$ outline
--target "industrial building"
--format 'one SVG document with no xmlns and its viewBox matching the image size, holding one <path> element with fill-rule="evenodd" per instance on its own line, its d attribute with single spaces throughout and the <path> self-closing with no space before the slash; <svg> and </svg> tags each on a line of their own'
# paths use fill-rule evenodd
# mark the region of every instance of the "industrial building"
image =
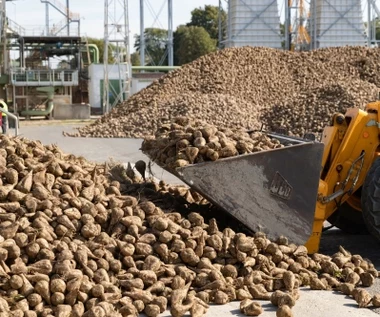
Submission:
<svg viewBox="0 0 380 317">
<path fill-rule="evenodd" d="M 225 47 L 250 45 L 277 48 L 305 50 L 336 46 L 369 46 L 375 44 L 376 23 L 379 12 L 375 0 L 267 0 L 231 0 L 225 1 L 219 0 L 219 9 L 227 12 L 227 33 L 225 38 L 219 38 Z M 282 31 L 280 27 L 280 23 L 284 25 Z"/>
<path fill-rule="evenodd" d="M 39 29 L 30 30 L 9 19 L 6 14 L 6 0 L 0 0 L 0 52 L 1 56 L 0 97 L 8 103 L 11 111 L 19 116 L 27 118 L 40 117 L 63 119 L 68 118 L 87 118 L 92 114 L 102 114 L 148 85 L 163 74 L 162 70 L 167 71 L 173 69 L 173 0 L 167 0 L 168 14 L 168 66 L 158 65 L 153 71 L 144 65 L 145 57 L 144 49 L 140 49 L 143 73 L 132 73 L 130 60 L 127 0 L 123 1 L 125 5 L 117 10 L 107 8 L 110 0 L 104 0 L 105 8 L 104 37 L 105 49 L 103 61 L 99 60 L 99 51 L 96 46 L 88 43 L 85 37 L 80 34 L 80 15 L 70 10 L 68 0 L 65 5 L 58 0 L 39 0 L 46 13 L 46 24 Z M 219 9 L 227 11 L 226 33 L 219 32 L 221 47 L 259 46 L 291 50 L 306 50 L 345 45 L 366 46 L 378 45 L 375 36 L 379 11 L 374 0 L 219 0 Z M 144 48 L 144 0 L 140 0 L 140 47 Z M 114 53 L 115 64 L 108 64 L 108 47 L 111 43 L 119 49 Z M 50 25 L 49 14 L 52 10 L 59 12 L 62 17 L 61 21 Z M 10 59 L 10 51 L 17 52 L 18 59 Z M 111 35 L 121 36 L 115 40 L 109 41 Z M 62 62 L 57 63 L 57 57 L 64 57 Z M 112 21 L 126 21 L 121 24 L 116 24 Z M 117 12 L 120 16 L 115 17 L 111 11 Z M 220 20 L 220 30 L 223 25 Z"/>
</svg>

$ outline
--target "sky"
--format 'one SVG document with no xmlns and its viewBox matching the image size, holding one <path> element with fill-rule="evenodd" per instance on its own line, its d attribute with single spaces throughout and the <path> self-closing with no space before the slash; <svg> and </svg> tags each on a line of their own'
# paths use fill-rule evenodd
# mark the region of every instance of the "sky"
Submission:
<svg viewBox="0 0 380 317">
<path fill-rule="evenodd" d="M 45 4 L 38 0 L 14 0 L 13 2 L 7 1 L 7 17 L 24 27 L 30 32 L 40 35 L 45 27 Z M 90 37 L 103 38 L 104 34 L 104 0 L 69 0 L 70 8 L 72 12 L 80 14 L 80 31 L 81 35 Z M 145 28 L 150 27 L 155 27 L 167 29 L 168 24 L 167 17 L 167 0 L 145 0 Z M 173 0 L 173 11 L 174 15 L 173 19 L 174 29 L 180 24 L 184 24 L 190 21 L 191 12 L 194 8 L 201 7 L 207 4 L 218 6 L 220 0 Z M 131 53 L 133 52 L 134 36 L 140 32 L 140 0 L 128 0 L 129 10 L 130 44 Z M 50 7 L 50 26 L 57 24 L 64 18 L 58 11 Z M 278 0 L 278 5 L 282 18 L 284 15 L 284 0 Z M 65 6 L 67 0 L 50 0 L 52 3 L 57 2 Z M 366 4 L 367 0 L 362 0 L 362 11 L 366 12 Z M 109 3 L 120 3 L 124 0 L 109 0 Z M 221 1 L 226 9 L 227 4 L 227 0 Z M 73 30 L 77 29 L 78 24 L 72 24 Z M 376 0 L 378 6 L 380 7 L 380 0 Z M 305 0 L 307 4 L 310 0 Z M 155 15 L 159 15 L 157 20 Z"/>
<path fill-rule="evenodd" d="M 69 5 L 71 11 L 80 14 L 80 32 L 82 36 L 103 38 L 104 34 L 104 0 L 70 0 Z M 17 0 L 13 2 L 7 2 L 7 17 L 36 34 L 42 32 L 45 25 L 45 4 L 38 0 Z M 168 24 L 167 11 L 167 0 L 145 0 L 145 27 L 157 27 L 167 29 Z M 219 2 L 218 0 L 173 0 L 173 18 L 174 30 L 179 24 L 184 24 L 190 21 L 191 11 L 195 8 L 209 4 L 217 6 Z M 140 33 L 140 0 L 128 0 L 129 12 L 130 44 L 133 52 L 133 36 Z M 50 6 L 49 12 L 50 18 L 49 25 L 57 24 L 65 17 Z M 50 0 L 52 3 L 57 2 L 66 6 L 66 0 Z M 121 2 L 121 0 L 108 1 L 112 4 Z M 72 24 L 72 29 L 77 30 L 77 24 Z M 156 16 L 162 11 L 157 20 Z M 115 16 L 119 18 L 121 14 Z"/>
</svg>

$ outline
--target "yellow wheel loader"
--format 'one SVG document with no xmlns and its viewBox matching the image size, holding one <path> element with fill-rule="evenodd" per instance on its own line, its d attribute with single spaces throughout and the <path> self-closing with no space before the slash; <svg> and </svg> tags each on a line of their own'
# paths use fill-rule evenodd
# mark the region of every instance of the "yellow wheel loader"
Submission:
<svg viewBox="0 0 380 317">
<path fill-rule="evenodd" d="M 339 113 L 332 116 L 330 125 L 325 127 L 320 141 L 290 137 L 276 133 L 267 133 L 270 137 L 279 139 L 286 146 L 282 148 L 192 165 L 176 169 L 175 175 L 214 204 L 226 211 L 254 232 L 263 231 L 271 238 L 276 238 L 281 235 L 287 236 L 294 243 L 305 244 L 310 254 L 318 251 L 324 222 L 329 222 L 347 232 L 357 233 L 367 230 L 380 240 L 380 157 L 380 102 L 374 102 L 367 105 L 364 110 L 350 107 L 344 115 Z"/>
</svg>

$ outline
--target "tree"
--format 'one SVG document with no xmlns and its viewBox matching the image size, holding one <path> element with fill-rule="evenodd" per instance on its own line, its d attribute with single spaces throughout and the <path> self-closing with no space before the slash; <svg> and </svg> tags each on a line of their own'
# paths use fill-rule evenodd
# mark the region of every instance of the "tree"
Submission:
<svg viewBox="0 0 380 317">
<path fill-rule="evenodd" d="M 216 50 L 217 41 L 211 38 L 207 31 L 203 27 L 189 26 L 181 26 L 177 28 L 174 37 L 174 48 L 175 64 L 179 66 L 193 61 L 198 58 L 204 55 Z"/>
<path fill-rule="evenodd" d="M 140 57 L 139 52 L 135 52 L 130 55 L 130 57 L 131 65 L 134 66 L 139 66 L 141 65 L 140 61 Z"/>
<path fill-rule="evenodd" d="M 372 20 L 371 23 L 370 38 L 373 39 L 373 32 L 375 31 L 375 40 L 378 41 L 380 40 L 380 22 L 379 18 L 375 18 L 375 20 Z M 366 21 L 364 24 L 366 31 L 367 29 L 368 24 Z M 377 44 L 376 42 L 372 42 L 372 44 Z M 374 29 L 375 27 L 375 30 Z"/>
<path fill-rule="evenodd" d="M 147 28 L 144 30 L 145 46 L 145 55 L 148 62 L 146 64 L 149 66 L 156 66 L 165 64 L 165 61 L 167 64 L 167 59 L 165 56 L 167 47 L 167 43 L 168 31 L 164 29 L 156 28 Z M 135 42 L 134 47 L 138 53 L 140 51 L 140 35 L 135 35 Z"/>
<path fill-rule="evenodd" d="M 191 12 L 191 22 L 186 25 L 189 26 L 195 26 L 202 27 L 205 29 L 212 39 L 218 40 L 219 38 L 218 33 L 219 35 L 219 6 L 205 5 L 204 8 L 199 7 L 195 9 Z M 223 39 L 226 34 L 226 30 L 227 16 L 226 12 L 221 10 L 222 31 Z"/>
<path fill-rule="evenodd" d="M 281 23 L 280 24 L 280 33 L 282 38 L 285 38 L 285 24 Z M 284 50 L 285 46 L 285 40 L 282 40 L 281 45 L 281 46 Z"/>
<path fill-rule="evenodd" d="M 102 39 L 88 37 L 87 40 L 88 44 L 94 44 L 98 47 L 99 51 L 99 62 L 102 63 L 103 63 L 104 50 L 104 40 Z M 114 51 L 116 49 L 115 45 L 111 44 L 110 43 L 109 50 L 108 59 L 108 63 L 114 63 L 115 61 L 114 56 L 113 58 L 112 51 Z M 111 47 L 111 51 L 110 49 Z"/>
</svg>

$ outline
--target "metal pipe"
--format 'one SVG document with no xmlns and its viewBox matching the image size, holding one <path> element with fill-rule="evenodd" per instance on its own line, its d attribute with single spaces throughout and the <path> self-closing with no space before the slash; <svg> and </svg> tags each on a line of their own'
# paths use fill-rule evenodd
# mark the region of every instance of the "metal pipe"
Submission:
<svg viewBox="0 0 380 317">
<path fill-rule="evenodd" d="M 99 62 L 99 49 L 97 45 L 93 44 L 87 44 L 88 49 L 93 52 L 93 63 L 98 64 Z"/>
<path fill-rule="evenodd" d="M 314 4 L 313 20 L 314 28 L 313 26 L 314 40 L 314 44 L 313 49 L 317 49 L 318 48 L 317 35 L 317 18 L 316 20 L 317 14 L 317 5 L 316 0 L 311 0 Z"/>
<path fill-rule="evenodd" d="M 127 0 L 124 0 L 124 47 L 126 48 L 126 52 L 125 61 L 127 64 L 127 78 L 123 92 L 123 100 L 129 99 L 131 80 L 132 75 L 131 66 L 130 52 L 129 37 L 129 8 L 128 4 L 129 5 Z"/>
<path fill-rule="evenodd" d="M 108 20 L 108 10 L 109 12 L 108 4 L 108 0 L 105 1 L 104 14 L 104 52 L 103 57 L 104 71 L 103 92 L 103 113 L 107 113 L 109 110 L 109 89 L 108 70 L 108 50 L 109 42 L 108 25 L 109 21 Z"/>
<path fill-rule="evenodd" d="M 122 73 L 120 65 L 119 65 L 118 69 L 119 81 L 119 91 L 121 95 L 119 99 L 120 99 L 120 102 L 122 102 L 124 101 L 123 86 L 124 82 Z M 119 59 L 120 62 L 121 60 L 121 54 L 119 44 L 119 42 L 117 42 L 116 45 L 117 55 Z M 125 52 L 126 54 L 128 53 L 126 52 Z M 116 102 L 117 104 L 117 101 Z"/>
<path fill-rule="evenodd" d="M 290 11 L 289 0 L 285 0 L 285 26 L 284 24 L 285 32 L 285 50 L 290 50 L 290 41 L 289 37 L 290 21 Z"/>
<path fill-rule="evenodd" d="M 367 46 L 370 47 L 371 45 L 371 1 L 369 0 L 367 0 L 367 19 L 368 17 L 367 26 Z"/>
<path fill-rule="evenodd" d="M 144 31 L 145 33 L 144 18 L 144 0 L 140 0 L 140 65 L 143 66 L 145 65 L 145 38 Z"/>
<path fill-rule="evenodd" d="M 218 48 L 221 49 L 222 49 L 222 16 L 221 12 L 222 8 L 222 2 L 223 1 L 219 0 L 218 18 Z"/>
<path fill-rule="evenodd" d="M 70 19 L 71 21 L 70 17 L 69 2 L 69 0 L 66 0 L 66 8 L 67 24 L 67 35 L 70 36 Z"/>
<path fill-rule="evenodd" d="M 168 66 L 173 66 L 174 64 L 173 44 L 173 4 L 172 0 L 168 0 Z"/>
<path fill-rule="evenodd" d="M 228 42 L 228 47 L 232 47 L 233 46 L 232 43 L 231 26 L 232 28 L 231 23 L 231 13 L 230 15 L 231 9 L 231 1 L 228 1 L 228 34 L 227 38 L 228 38 L 227 44 Z"/>
<path fill-rule="evenodd" d="M 46 34 L 48 37 L 50 33 L 49 18 L 49 4 L 47 1 L 45 5 L 45 9 L 46 13 L 45 11 L 46 17 L 45 15 L 46 30 Z"/>
<path fill-rule="evenodd" d="M 131 69 L 137 71 L 143 70 L 160 71 L 169 71 L 181 68 L 180 66 L 132 66 Z"/>
</svg>

